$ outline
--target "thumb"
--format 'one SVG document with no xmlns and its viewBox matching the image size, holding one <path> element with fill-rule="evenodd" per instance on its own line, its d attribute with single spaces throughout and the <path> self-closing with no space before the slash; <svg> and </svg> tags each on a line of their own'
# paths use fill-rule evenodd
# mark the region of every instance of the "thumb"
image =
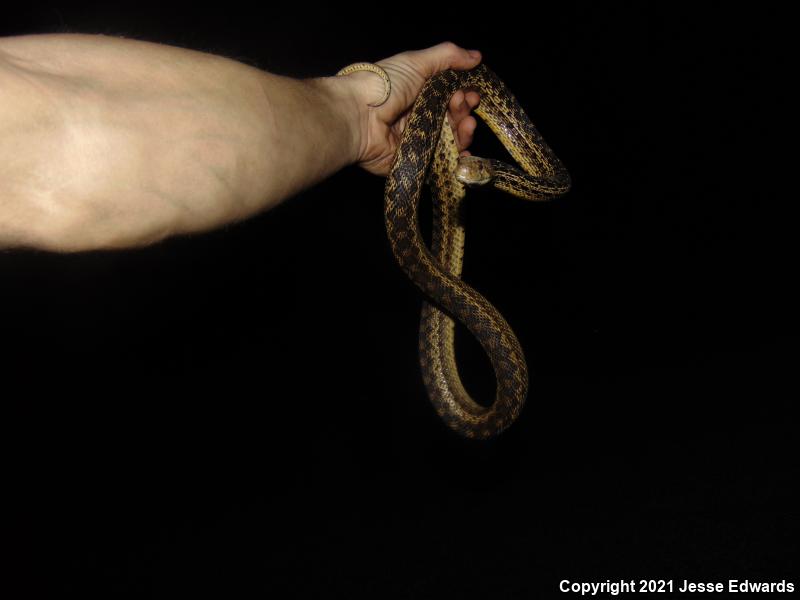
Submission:
<svg viewBox="0 0 800 600">
<path fill-rule="evenodd" d="M 467 70 L 475 67 L 481 62 L 481 53 L 476 50 L 467 50 L 451 42 L 444 42 L 426 49 L 414 51 L 410 53 L 419 66 L 424 77 L 428 78 L 441 71 L 448 69 Z"/>
</svg>

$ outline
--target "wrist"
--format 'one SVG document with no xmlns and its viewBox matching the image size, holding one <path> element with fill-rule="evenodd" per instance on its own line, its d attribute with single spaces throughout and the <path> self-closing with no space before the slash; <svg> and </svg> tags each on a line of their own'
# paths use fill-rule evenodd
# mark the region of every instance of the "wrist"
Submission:
<svg viewBox="0 0 800 600">
<path fill-rule="evenodd" d="M 364 153 L 368 140 L 369 107 L 362 97 L 364 93 L 363 86 L 349 77 L 341 77 L 333 76 L 314 79 L 310 81 L 321 91 L 324 101 L 334 113 L 334 118 L 344 126 L 343 152 L 349 165 L 359 162 Z"/>
</svg>

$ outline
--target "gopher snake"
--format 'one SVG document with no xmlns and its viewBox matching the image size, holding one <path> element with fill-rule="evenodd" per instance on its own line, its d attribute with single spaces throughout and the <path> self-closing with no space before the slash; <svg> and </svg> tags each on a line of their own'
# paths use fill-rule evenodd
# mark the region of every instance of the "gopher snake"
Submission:
<svg viewBox="0 0 800 600">
<path fill-rule="evenodd" d="M 485 64 L 469 71 L 446 70 L 432 77 L 425 83 L 412 108 L 385 186 L 385 222 L 391 247 L 398 264 L 429 301 L 423 302 L 419 340 L 419 351 L 423 377 L 430 399 L 439 415 L 451 429 L 468 438 L 489 438 L 503 431 L 517 418 L 525 401 L 528 385 L 528 371 L 524 355 L 515 334 L 500 313 L 480 294 L 460 279 L 464 246 L 464 230 L 459 210 L 467 186 L 491 183 L 494 187 L 527 200 L 547 200 L 566 193 L 571 185 L 569 173 L 546 143 L 503 82 Z M 491 129 L 524 171 L 496 160 L 459 156 L 453 133 L 446 116 L 447 105 L 453 93 L 460 89 L 475 89 L 481 96 L 475 112 Z M 495 402 L 487 407 L 477 404 L 466 391 L 459 377 L 455 358 L 453 318 L 458 319 L 478 340 L 492 362 L 497 382 Z M 431 249 L 425 245 L 419 230 L 417 213 L 424 181 L 432 187 L 434 211 Z M 388 77 L 379 66 L 360 63 L 343 69 L 340 74 L 361 70 L 376 72 L 386 81 L 386 99 L 390 89 Z"/>
</svg>

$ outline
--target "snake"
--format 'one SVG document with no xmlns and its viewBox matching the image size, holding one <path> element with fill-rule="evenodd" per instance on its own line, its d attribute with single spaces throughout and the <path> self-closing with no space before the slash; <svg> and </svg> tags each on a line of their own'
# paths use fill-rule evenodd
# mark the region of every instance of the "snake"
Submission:
<svg viewBox="0 0 800 600">
<path fill-rule="evenodd" d="M 497 436 L 517 420 L 526 401 L 530 375 L 520 342 L 503 315 L 481 294 L 461 279 L 465 239 L 462 205 L 468 188 L 488 186 L 528 201 L 546 201 L 567 193 L 571 187 L 571 175 L 542 137 L 509 89 L 484 63 L 470 70 L 444 70 L 427 79 L 411 108 L 384 187 L 384 219 L 389 243 L 397 264 L 423 295 L 418 342 L 419 358 L 423 382 L 436 413 L 451 430 L 466 438 L 484 440 Z M 477 91 L 481 99 L 474 111 L 498 138 L 517 164 L 473 156 L 461 156 L 446 113 L 451 96 L 459 89 Z M 476 338 L 492 364 L 496 380 L 496 394 L 491 406 L 480 404 L 471 397 L 460 378 L 455 353 L 455 324 L 457 320 Z M 431 243 L 428 247 L 420 231 L 418 213 L 424 185 L 430 186 L 433 210 Z M 343 76 L 359 71 L 370 71 L 384 80 L 384 97 L 370 107 L 380 107 L 391 94 L 391 81 L 384 68 L 372 63 L 354 63 L 336 73 Z"/>
</svg>

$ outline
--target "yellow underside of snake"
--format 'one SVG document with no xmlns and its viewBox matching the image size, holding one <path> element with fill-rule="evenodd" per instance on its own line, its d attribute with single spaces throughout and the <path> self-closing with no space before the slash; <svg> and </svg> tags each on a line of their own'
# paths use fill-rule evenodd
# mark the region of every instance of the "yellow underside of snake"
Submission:
<svg viewBox="0 0 800 600">
<path fill-rule="evenodd" d="M 461 279 L 465 235 L 460 209 L 467 185 L 489 185 L 523 199 L 535 201 L 551 199 L 567 192 L 571 184 L 569 173 L 542 138 L 515 98 L 498 77 L 483 64 L 470 71 L 446 70 L 427 80 L 413 106 L 385 186 L 385 221 L 390 245 L 398 264 L 424 295 L 419 336 L 419 353 L 424 383 L 435 410 L 449 427 L 465 437 L 483 439 L 495 436 L 514 422 L 522 410 L 528 390 L 528 370 L 523 352 L 514 331 L 493 305 Z M 480 104 L 474 111 L 491 129 L 521 168 L 495 160 L 459 157 L 455 140 L 446 116 L 447 105 L 453 93 L 460 89 L 473 89 L 480 93 Z M 497 381 L 495 401 L 487 407 L 475 402 L 466 391 L 458 373 L 454 343 L 455 319 L 459 320 L 478 340 L 491 361 Z M 424 182 L 431 187 L 434 211 L 431 247 L 426 246 L 419 229 L 418 209 Z"/>
</svg>

